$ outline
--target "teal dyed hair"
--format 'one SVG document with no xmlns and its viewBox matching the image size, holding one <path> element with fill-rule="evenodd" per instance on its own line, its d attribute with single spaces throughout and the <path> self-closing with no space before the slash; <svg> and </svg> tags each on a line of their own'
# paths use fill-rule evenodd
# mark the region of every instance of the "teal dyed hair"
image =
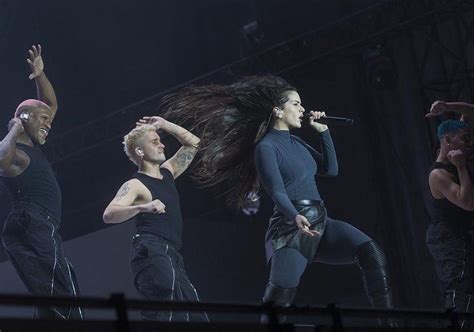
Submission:
<svg viewBox="0 0 474 332">
<path fill-rule="evenodd" d="M 437 132 L 438 139 L 440 139 L 447 134 L 454 133 L 454 134 L 468 127 L 466 123 L 462 121 L 456 120 L 446 120 L 441 123 L 438 127 Z"/>
</svg>

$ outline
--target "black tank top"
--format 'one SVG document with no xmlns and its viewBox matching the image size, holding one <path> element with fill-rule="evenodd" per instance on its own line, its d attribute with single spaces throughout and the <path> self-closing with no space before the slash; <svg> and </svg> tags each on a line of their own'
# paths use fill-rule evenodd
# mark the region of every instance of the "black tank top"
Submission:
<svg viewBox="0 0 474 332">
<path fill-rule="evenodd" d="M 46 209 L 57 219 L 61 220 L 61 214 L 62 194 L 51 166 L 39 146 L 32 147 L 21 143 L 16 143 L 16 147 L 20 150 L 24 151 L 30 158 L 30 163 L 26 170 L 21 174 L 12 178 L 8 178 L 4 177 L 3 180 L 13 197 L 14 201 L 22 201 L 34 203 Z"/>
<path fill-rule="evenodd" d="M 444 223 L 448 224 L 452 227 L 455 227 L 461 229 L 468 229 L 474 219 L 474 213 L 471 211 L 467 211 L 450 202 L 447 198 L 437 199 L 432 196 L 434 201 L 433 208 L 433 223 Z M 459 185 L 459 178 L 457 170 L 454 165 L 435 162 L 430 169 L 430 173 L 435 169 L 443 169 L 447 171 L 454 176 L 454 181 Z"/>
<path fill-rule="evenodd" d="M 167 168 L 160 168 L 164 179 L 157 179 L 141 173 L 135 173 L 133 177 L 137 179 L 147 187 L 151 194 L 153 200 L 158 199 L 166 205 L 166 213 L 161 214 L 149 213 L 141 213 L 135 216 L 137 234 L 148 233 L 157 235 L 165 240 L 179 250 L 182 244 L 182 230 L 183 224 L 179 198 L 172 173 Z"/>
</svg>

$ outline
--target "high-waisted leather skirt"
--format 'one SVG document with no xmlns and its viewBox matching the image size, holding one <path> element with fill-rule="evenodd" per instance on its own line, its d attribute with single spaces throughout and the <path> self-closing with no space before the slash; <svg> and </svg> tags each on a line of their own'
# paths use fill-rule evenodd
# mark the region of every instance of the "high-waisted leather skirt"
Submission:
<svg viewBox="0 0 474 332">
<path fill-rule="evenodd" d="M 312 237 L 302 233 L 299 229 L 295 221 L 288 218 L 275 208 L 274 213 L 270 219 L 268 228 L 266 234 L 266 252 L 267 262 L 269 262 L 274 252 L 279 249 L 285 247 L 293 248 L 299 251 L 302 255 L 308 259 L 308 263 L 312 262 L 318 246 L 326 228 L 327 222 L 327 212 L 323 201 L 313 200 L 298 200 L 292 202 L 300 215 L 305 216 L 311 225 L 309 229 L 321 233 Z"/>
</svg>

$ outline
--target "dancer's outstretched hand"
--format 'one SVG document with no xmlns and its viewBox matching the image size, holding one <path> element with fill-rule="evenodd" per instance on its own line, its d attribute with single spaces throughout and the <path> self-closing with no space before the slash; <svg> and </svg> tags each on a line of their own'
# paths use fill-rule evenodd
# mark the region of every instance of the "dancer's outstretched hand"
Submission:
<svg viewBox="0 0 474 332">
<path fill-rule="evenodd" d="M 29 58 L 26 60 L 30 66 L 31 72 L 30 76 L 29 74 L 29 79 L 31 80 L 37 77 L 42 73 L 44 69 L 44 65 L 41 54 L 42 49 L 40 44 L 36 45 L 38 46 L 33 45 L 29 51 Z"/>
<path fill-rule="evenodd" d="M 137 122 L 136 123 L 137 126 L 143 126 L 141 125 L 149 124 L 155 126 L 156 130 L 161 129 L 165 126 L 168 121 L 161 117 L 157 116 L 144 116 Z"/>
<path fill-rule="evenodd" d="M 301 215 L 297 215 L 295 218 L 295 221 L 300 231 L 304 234 L 308 236 L 313 237 L 316 235 L 320 235 L 320 233 L 319 232 L 314 230 L 310 230 L 310 227 L 311 225 L 305 216 Z"/>
</svg>

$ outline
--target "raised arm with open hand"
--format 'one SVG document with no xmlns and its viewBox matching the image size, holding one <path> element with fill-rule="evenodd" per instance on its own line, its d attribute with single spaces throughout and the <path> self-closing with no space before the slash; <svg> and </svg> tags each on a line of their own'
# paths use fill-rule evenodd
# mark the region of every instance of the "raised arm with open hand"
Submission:
<svg viewBox="0 0 474 332">
<path fill-rule="evenodd" d="M 29 58 L 25 61 L 30 65 L 31 73 L 29 76 L 30 80 L 34 79 L 39 76 L 43 72 L 44 68 L 44 65 L 43 60 L 41 54 L 42 48 L 41 50 L 41 45 L 38 44 L 37 46 L 33 45 L 29 51 Z"/>
<path fill-rule="evenodd" d="M 29 78 L 30 80 L 34 79 L 35 81 L 37 92 L 37 98 L 47 104 L 50 108 L 52 112 L 52 120 L 56 113 L 58 106 L 57 98 L 53 87 L 46 75 L 44 71 L 44 63 L 42 57 L 42 48 L 40 44 L 36 45 L 33 45 L 29 51 L 29 58 L 26 60 L 30 67 L 31 71 Z"/>
</svg>

